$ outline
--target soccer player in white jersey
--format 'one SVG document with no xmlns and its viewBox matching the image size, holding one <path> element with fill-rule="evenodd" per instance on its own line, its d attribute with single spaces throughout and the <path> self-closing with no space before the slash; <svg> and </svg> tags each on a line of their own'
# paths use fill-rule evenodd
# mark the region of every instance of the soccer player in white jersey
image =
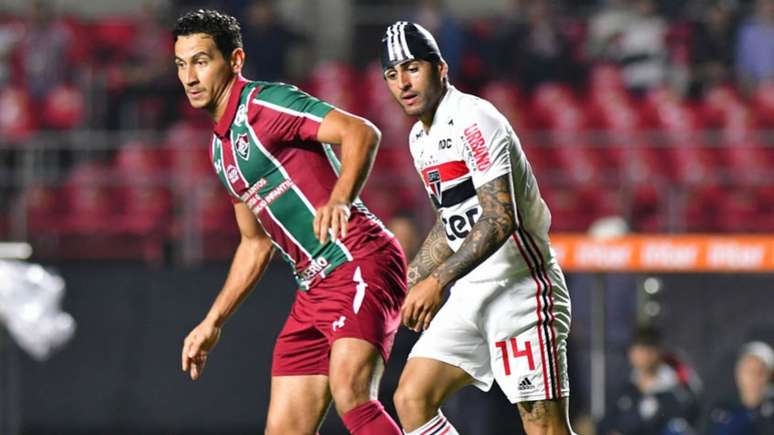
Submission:
<svg viewBox="0 0 774 435">
<path fill-rule="evenodd" d="M 389 26 L 381 44 L 381 59 L 387 86 L 406 114 L 419 118 L 409 136 L 411 154 L 424 185 L 438 213 L 436 222 L 408 269 L 409 293 L 401 311 L 403 325 L 422 334 L 413 348 L 393 398 L 405 433 L 428 435 L 458 433 L 439 410 L 446 398 L 463 386 L 471 384 L 487 392 L 495 380 L 511 402 L 516 404 L 527 434 L 572 434 L 568 416 L 569 385 L 567 376 L 566 343 L 570 325 L 570 299 L 563 275 L 551 249 L 548 236 L 551 215 L 539 192 L 531 167 L 508 120 L 490 102 L 459 91 L 449 83 L 447 66 L 432 35 L 418 24 L 402 21 Z M 450 291 L 447 301 L 441 306 L 446 288 Z"/>
</svg>

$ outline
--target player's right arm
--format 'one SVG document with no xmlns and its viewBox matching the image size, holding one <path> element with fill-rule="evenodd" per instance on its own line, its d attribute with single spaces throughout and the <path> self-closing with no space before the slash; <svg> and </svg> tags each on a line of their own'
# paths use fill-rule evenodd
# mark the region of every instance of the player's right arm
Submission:
<svg viewBox="0 0 774 435">
<path fill-rule="evenodd" d="M 270 239 L 247 206 L 238 202 L 234 207 L 241 238 L 224 285 L 203 321 L 191 331 L 185 339 L 182 352 L 182 371 L 190 371 L 191 378 L 197 380 L 204 368 L 208 354 L 217 343 L 224 323 L 248 295 L 268 265 L 274 249 Z"/>
</svg>

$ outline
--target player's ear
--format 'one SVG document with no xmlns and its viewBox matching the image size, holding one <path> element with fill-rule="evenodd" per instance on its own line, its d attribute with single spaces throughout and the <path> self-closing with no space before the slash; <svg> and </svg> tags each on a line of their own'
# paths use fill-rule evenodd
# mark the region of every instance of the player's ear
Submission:
<svg viewBox="0 0 774 435">
<path fill-rule="evenodd" d="M 446 79 L 448 76 L 448 66 L 445 61 L 440 61 L 437 63 L 437 67 L 439 71 L 442 81 Z"/>
<path fill-rule="evenodd" d="M 229 63 L 233 73 L 240 73 L 244 64 L 245 57 L 245 53 L 243 49 L 237 46 L 232 52 L 229 58 Z"/>
</svg>

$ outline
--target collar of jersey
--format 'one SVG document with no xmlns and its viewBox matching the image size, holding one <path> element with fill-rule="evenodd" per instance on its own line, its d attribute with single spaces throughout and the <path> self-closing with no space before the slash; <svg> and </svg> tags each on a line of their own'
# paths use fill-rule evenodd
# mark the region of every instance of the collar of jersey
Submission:
<svg viewBox="0 0 774 435">
<path fill-rule="evenodd" d="M 446 92 L 442 98 L 436 110 L 430 130 L 432 131 L 433 127 L 441 123 L 445 123 L 452 114 L 448 113 L 450 109 L 450 100 L 452 99 L 452 95 L 456 92 L 456 88 L 448 83 Z"/>
<path fill-rule="evenodd" d="M 229 130 L 235 116 L 240 99 L 242 90 L 248 81 L 240 74 L 238 74 L 230 90 L 228 103 L 223 115 L 215 127 L 215 132 L 220 138 L 224 137 Z"/>
</svg>

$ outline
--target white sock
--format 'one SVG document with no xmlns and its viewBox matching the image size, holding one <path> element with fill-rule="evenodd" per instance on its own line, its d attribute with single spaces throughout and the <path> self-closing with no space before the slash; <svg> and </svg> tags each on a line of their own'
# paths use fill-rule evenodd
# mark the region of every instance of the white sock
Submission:
<svg viewBox="0 0 774 435">
<path fill-rule="evenodd" d="M 446 418 L 439 408 L 437 415 L 420 427 L 411 432 L 403 432 L 407 435 L 460 435 L 457 431 Z"/>
</svg>

